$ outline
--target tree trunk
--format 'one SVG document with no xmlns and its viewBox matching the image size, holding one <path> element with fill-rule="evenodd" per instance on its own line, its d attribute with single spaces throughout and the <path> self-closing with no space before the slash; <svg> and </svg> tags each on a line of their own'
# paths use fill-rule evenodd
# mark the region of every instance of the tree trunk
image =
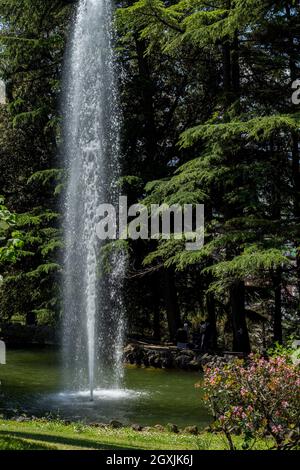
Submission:
<svg viewBox="0 0 300 470">
<path fill-rule="evenodd" d="M 26 318 L 26 325 L 29 326 L 36 326 L 37 324 L 37 320 L 36 313 L 32 312 L 28 312 L 30 313 L 27 313 Z"/>
<path fill-rule="evenodd" d="M 144 172 L 149 173 L 151 177 L 155 176 L 160 177 L 160 165 L 157 159 L 158 152 L 157 149 L 157 143 L 158 139 L 155 118 L 154 95 L 154 86 L 151 77 L 151 73 L 148 61 L 148 59 L 145 54 L 146 52 L 146 43 L 136 35 L 135 40 L 140 82 L 141 104 L 141 113 L 144 118 L 144 128 L 145 150 L 147 158 L 147 165 Z"/>
<path fill-rule="evenodd" d="M 282 344 L 283 339 L 282 328 L 282 291 L 281 293 L 282 286 L 281 271 L 282 270 L 278 269 L 276 274 L 274 277 L 273 282 L 275 294 L 274 322 L 273 328 L 274 338 L 274 342 L 279 342 L 277 343 Z"/>
<path fill-rule="evenodd" d="M 160 277 L 155 274 L 150 277 L 151 283 L 151 292 L 153 311 L 153 321 L 152 325 L 153 333 L 153 339 L 160 341 L 161 337 L 160 318 L 160 309 L 161 305 L 160 300 L 160 285 L 159 278 Z"/>
<path fill-rule="evenodd" d="M 159 341 L 161 340 L 161 336 L 160 321 L 160 313 L 159 309 L 155 309 L 154 311 L 153 318 L 153 339 Z"/>
<path fill-rule="evenodd" d="M 247 354 L 251 352 L 248 330 L 246 322 L 245 305 L 245 287 L 244 282 L 240 281 L 236 281 L 231 288 L 230 293 L 230 299 L 232 320 L 233 336 L 233 350 L 236 352 L 242 352 Z"/>
<path fill-rule="evenodd" d="M 231 51 L 229 43 L 225 43 L 222 47 L 223 59 L 223 86 L 225 94 L 225 101 L 230 104 L 231 100 Z"/>
<path fill-rule="evenodd" d="M 296 224 L 298 224 L 300 219 L 300 168 L 299 163 L 300 159 L 299 148 L 299 136 L 297 132 L 292 132 L 292 169 L 294 204 L 294 215 Z M 288 37 L 290 54 L 289 63 L 291 79 L 292 82 L 299 78 L 299 69 L 297 63 L 297 59 L 298 51 L 295 45 L 295 39 L 293 31 L 291 31 Z M 297 279 L 298 301 L 298 316 L 300 312 L 300 250 L 297 248 L 296 261 L 296 273 Z M 287 4 L 285 7 L 288 21 L 291 22 L 291 7 Z M 297 238 L 295 242 L 296 247 L 300 246 Z"/>
<path fill-rule="evenodd" d="M 292 163 L 293 183 L 294 205 L 294 210 L 295 222 L 298 224 L 300 220 L 300 171 L 299 162 L 300 158 L 299 151 L 299 141 L 297 133 L 293 133 L 292 140 Z M 297 248 L 296 261 L 296 273 L 297 279 L 298 301 L 298 310 L 300 307 L 300 250 Z M 298 239 L 295 240 L 296 247 L 298 247 L 299 243 Z"/>
<path fill-rule="evenodd" d="M 206 296 L 207 311 L 208 315 L 207 319 L 210 325 L 211 331 L 210 344 L 212 351 L 216 351 L 217 349 L 217 330 L 216 321 L 215 302 L 214 295 L 210 293 Z"/>
<path fill-rule="evenodd" d="M 236 30 L 235 34 L 231 59 L 232 61 L 232 88 L 235 98 L 235 99 L 240 98 L 240 57 L 238 32 Z"/>
<path fill-rule="evenodd" d="M 250 344 L 245 312 L 245 286 L 243 281 L 236 280 L 231 288 L 230 297 L 231 317 L 233 332 L 233 350 L 238 352 L 249 353 L 250 351 Z M 236 30 L 233 43 L 229 42 L 223 46 L 224 80 L 224 88 L 227 98 L 227 106 L 231 105 L 240 98 L 240 75 L 239 52 L 239 46 L 238 33 Z M 238 217 L 240 214 L 236 207 L 228 205 L 227 210 L 227 214 L 225 214 L 225 218 L 229 220 L 233 217 Z M 227 9 L 230 10 L 231 6 L 231 1 L 227 0 Z M 229 157 L 228 164 L 230 166 L 234 164 Z"/>
<path fill-rule="evenodd" d="M 170 270 L 165 270 L 163 274 L 163 291 L 167 316 L 170 340 L 174 341 L 177 331 L 181 326 L 180 314 L 178 305 L 176 288 L 174 280 L 174 273 Z"/>
</svg>

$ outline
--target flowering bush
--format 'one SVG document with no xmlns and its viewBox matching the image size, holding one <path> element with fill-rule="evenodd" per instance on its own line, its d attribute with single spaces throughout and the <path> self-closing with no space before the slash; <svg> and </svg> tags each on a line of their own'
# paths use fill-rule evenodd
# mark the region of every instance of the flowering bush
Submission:
<svg viewBox="0 0 300 470">
<path fill-rule="evenodd" d="M 300 368 L 291 364 L 287 357 L 273 357 L 266 359 L 251 355 L 247 361 L 237 360 L 221 368 L 216 367 L 212 368 L 208 366 L 205 370 L 205 398 L 215 418 L 214 428 L 225 433 L 231 449 L 235 449 L 231 435 L 235 433 L 243 434 L 245 438 L 245 448 L 249 448 L 249 443 L 257 438 L 270 436 L 274 439 L 277 448 L 296 447 L 299 442 L 300 402 Z"/>
</svg>

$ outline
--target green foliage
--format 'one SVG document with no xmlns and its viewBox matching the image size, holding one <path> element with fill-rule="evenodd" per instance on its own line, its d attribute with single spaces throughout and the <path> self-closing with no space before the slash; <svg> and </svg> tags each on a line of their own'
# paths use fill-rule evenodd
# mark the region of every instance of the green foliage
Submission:
<svg viewBox="0 0 300 470">
<path fill-rule="evenodd" d="M 28 180 L 28 184 L 37 183 L 37 184 L 41 184 L 42 186 L 46 186 L 50 184 L 54 181 L 56 184 L 54 191 L 54 195 L 57 196 L 56 195 L 60 194 L 63 184 L 62 182 L 64 177 L 63 170 L 59 169 L 53 169 L 55 168 L 51 169 L 39 171 L 30 176 Z"/>
<path fill-rule="evenodd" d="M 184 243 L 177 240 L 159 240 L 145 256 L 144 265 L 162 269 L 199 273 L 207 292 L 218 297 L 226 312 L 239 316 L 246 303 L 262 305 L 272 313 L 272 287 L 276 285 L 276 276 L 280 273 L 282 287 L 294 285 L 299 274 L 299 261 L 296 257 L 299 240 L 299 215 L 298 202 L 300 194 L 299 177 L 299 113 L 291 107 L 289 74 L 294 75 L 299 54 L 292 40 L 296 35 L 299 6 L 295 1 L 283 6 L 280 2 L 246 0 L 215 0 L 208 5 L 204 0 L 164 2 L 160 0 L 140 0 L 118 11 L 117 24 L 124 44 L 137 38 L 145 43 L 144 54 L 152 65 L 158 52 L 173 63 L 189 53 L 193 54 L 192 69 L 202 69 L 208 56 L 214 65 L 212 70 L 206 65 L 206 77 L 200 76 L 197 85 L 188 79 L 191 87 L 205 89 L 205 95 L 199 98 L 203 109 L 209 100 L 211 105 L 206 116 L 199 114 L 185 126 L 181 125 L 176 152 L 188 152 L 168 173 L 147 183 L 142 199 L 147 204 L 206 204 L 205 247 L 195 252 L 186 252 Z M 232 288 L 238 281 L 247 286 L 239 313 L 235 310 L 233 296 L 230 305 L 226 305 Z M 182 112 L 185 116 L 194 106 L 184 107 L 184 96 L 181 101 Z M 210 80 L 210 89 L 205 87 L 207 75 Z M 289 299 L 291 313 L 296 305 Z"/>
<path fill-rule="evenodd" d="M 58 261 L 63 244 L 59 227 L 58 198 L 64 183 L 64 174 L 59 168 L 57 157 L 59 153 L 58 145 L 61 139 L 60 128 L 60 117 L 58 113 L 58 98 L 65 44 L 74 4 L 63 0 L 53 2 L 20 0 L 0 0 L 0 77 L 6 82 L 7 104 L 0 107 L 0 186 L 8 205 L 14 212 L 14 225 L 7 230 L 6 243 L 1 249 L 0 257 L 14 262 L 3 266 L 3 279 L 0 291 L 0 309 L 2 318 L 9 318 L 16 314 L 26 316 L 29 312 L 48 311 L 48 319 L 57 319 L 60 307 L 59 288 L 59 276 L 60 268 Z"/>
<path fill-rule="evenodd" d="M 271 272 L 284 265 L 288 265 L 289 261 L 283 253 L 278 250 L 273 249 L 269 250 L 257 250 L 257 247 L 248 247 L 242 254 L 229 261 L 220 262 L 216 265 L 209 268 L 209 271 L 212 272 L 217 279 L 227 279 L 231 277 L 238 279 L 244 279 L 255 276 L 259 277 L 265 272 Z"/>
<path fill-rule="evenodd" d="M 236 324 L 245 317 L 245 310 L 264 312 L 272 323 L 276 313 L 281 315 L 280 322 L 287 330 L 293 329 L 299 306 L 300 186 L 299 173 L 299 114 L 291 102 L 291 81 L 298 77 L 299 60 L 298 35 L 299 1 L 283 2 L 244 0 L 136 0 L 118 1 L 116 16 L 116 49 L 120 66 L 119 84 L 123 123 L 121 137 L 123 160 L 123 175 L 119 183 L 130 204 L 142 201 L 146 204 L 205 204 L 205 246 L 193 252 L 185 250 L 185 240 L 163 239 L 126 244 L 129 261 L 128 274 L 125 281 L 126 300 L 136 329 L 152 333 L 160 328 L 165 336 L 165 315 L 170 324 L 195 315 L 212 316 L 217 323 Z M 75 2 L 63 0 L 0 0 L 0 77 L 6 82 L 7 104 L 0 107 L 0 189 L 10 210 L 0 201 L 0 256 L 3 279 L 0 294 L 1 317 L 8 318 L 15 314 L 26 316 L 30 312 L 41 312 L 42 317 L 56 319 L 60 313 L 60 258 L 63 247 L 58 199 L 65 182 L 65 174 L 58 161 L 61 134 L 58 102 L 65 45 Z M 109 271 L 111 248 L 109 243 L 103 251 L 101 260 Z M 239 282 L 241 298 L 237 307 L 235 287 Z"/>
<path fill-rule="evenodd" d="M 299 123 L 293 116 L 274 115 L 272 116 L 260 116 L 244 122 L 245 116 L 240 116 L 239 119 L 235 119 L 228 123 L 222 123 L 216 124 L 212 123 L 187 130 L 181 137 L 181 146 L 188 147 L 192 145 L 200 139 L 217 141 L 224 144 L 228 143 L 232 144 L 237 138 L 239 141 L 243 138 L 245 146 L 249 142 L 264 142 L 277 135 L 287 133 L 297 132 L 300 128 Z"/>
<path fill-rule="evenodd" d="M 268 350 L 268 355 L 271 357 L 282 357 L 286 358 L 289 362 L 299 367 L 300 363 L 300 347 L 297 347 L 293 338 L 290 338 L 286 345 L 279 344 L 278 342 L 274 343 L 276 344 Z"/>
<path fill-rule="evenodd" d="M 22 234 L 17 230 L 12 231 L 16 224 L 16 215 L 11 213 L 4 204 L 4 198 L 0 197 L 0 265 L 7 262 L 13 263 L 17 261 L 21 256 L 25 254 L 23 250 L 24 245 L 24 241 L 22 239 Z"/>
</svg>

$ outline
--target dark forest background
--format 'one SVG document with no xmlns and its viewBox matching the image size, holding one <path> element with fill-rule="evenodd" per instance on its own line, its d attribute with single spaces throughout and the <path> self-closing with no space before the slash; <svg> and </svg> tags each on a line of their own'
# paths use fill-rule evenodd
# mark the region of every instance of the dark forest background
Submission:
<svg viewBox="0 0 300 470">
<path fill-rule="evenodd" d="M 129 259 L 124 291 L 128 322 L 128 335 L 159 340 L 173 340 L 178 329 L 187 321 L 195 330 L 202 321 L 208 320 L 212 332 L 211 349 L 223 348 L 247 352 L 252 348 L 261 349 L 299 334 L 300 245 L 299 107 L 292 103 L 292 83 L 300 77 L 300 7 L 298 1 L 246 0 L 126 0 L 117 2 L 115 46 L 119 69 L 118 76 L 123 123 L 122 130 L 122 193 L 128 195 L 129 202 L 205 204 L 206 231 L 204 248 L 194 252 L 186 251 L 183 241 L 170 240 L 130 242 L 127 247 Z M 61 311 L 61 253 L 63 246 L 61 228 L 61 196 L 66 176 L 61 166 L 61 125 L 59 99 L 62 85 L 63 60 L 76 0 L 0 0 L 0 76 L 6 85 L 6 103 L 0 106 L 0 322 L 38 323 L 59 326 Z"/>
</svg>

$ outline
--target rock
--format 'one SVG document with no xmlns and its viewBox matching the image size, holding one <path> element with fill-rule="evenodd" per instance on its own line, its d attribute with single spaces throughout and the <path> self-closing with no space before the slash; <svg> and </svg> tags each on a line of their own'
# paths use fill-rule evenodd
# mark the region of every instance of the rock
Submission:
<svg viewBox="0 0 300 470">
<path fill-rule="evenodd" d="M 194 358 L 195 354 L 194 351 L 186 349 L 182 349 L 181 351 L 180 349 L 180 355 L 184 355 L 190 357 L 190 358 Z"/>
<path fill-rule="evenodd" d="M 139 432 L 143 430 L 142 426 L 138 424 L 132 424 L 131 428 L 133 429 L 131 430 L 137 431 Z"/>
<path fill-rule="evenodd" d="M 161 364 L 163 369 L 171 369 L 173 366 L 173 362 L 172 358 L 165 358 L 163 359 Z"/>
<path fill-rule="evenodd" d="M 212 356 L 206 353 L 207 354 L 202 355 L 200 359 L 200 360 L 202 367 L 203 367 L 207 365 L 211 365 L 213 364 L 215 360 L 215 356 Z"/>
<path fill-rule="evenodd" d="M 190 358 L 188 356 L 184 355 L 179 355 L 181 356 L 176 357 L 175 361 L 177 366 L 178 367 L 182 369 L 187 370 L 189 366 Z"/>
<path fill-rule="evenodd" d="M 163 359 L 161 363 L 162 370 L 163 369 L 172 369 L 173 363 L 172 359 Z"/>
<path fill-rule="evenodd" d="M 190 360 L 189 365 L 188 363 L 190 369 L 197 371 L 202 369 L 202 365 L 200 360 L 195 359 L 191 361 Z"/>
<path fill-rule="evenodd" d="M 92 427 L 97 428 L 103 428 L 107 427 L 107 425 L 103 423 L 99 423 L 95 422 L 96 423 L 92 423 L 88 424 Z"/>
<path fill-rule="evenodd" d="M 149 432 L 153 431 L 153 428 L 152 428 L 148 426 L 149 427 L 144 427 L 143 430 L 145 432 Z"/>
<path fill-rule="evenodd" d="M 148 356 L 149 364 L 151 367 L 155 367 L 156 355 L 154 354 L 152 354 Z"/>
<path fill-rule="evenodd" d="M 135 362 L 135 357 L 133 353 L 128 353 L 130 354 L 127 354 L 125 358 L 126 358 L 126 362 L 128 362 L 133 365 Z"/>
<path fill-rule="evenodd" d="M 168 432 L 174 433 L 178 433 L 179 431 L 179 430 L 176 424 L 170 423 L 168 423 L 166 427 Z"/>
<path fill-rule="evenodd" d="M 141 366 L 167 369 L 176 368 L 187 370 L 201 371 L 205 366 L 209 365 L 221 367 L 224 364 L 226 364 L 231 361 L 231 357 L 223 357 L 215 355 L 211 353 L 200 354 L 190 349 L 181 350 L 174 347 L 162 347 L 158 349 L 150 345 L 130 343 L 124 348 L 124 361 L 131 364 Z"/>
<path fill-rule="evenodd" d="M 116 420 L 111 420 L 109 424 L 113 429 L 116 429 L 124 427 L 122 426 L 124 425 L 120 422 Z"/>
<path fill-rule="evenodd" d="M 184 429 L 184 433 L 195 435 L 198 435 L 199 432 L 197 426 L 189 426 Z"/>
<path fill-rule="evenodd" d="M 140 366 L 142 365 L 145 354 L 144 352 L 141 348 L 137 348 L 135 352 L 135 361 L 138 366 Z"/>
<path fill-rule="evenodd" d="M 126 347 L 125 345 L 123 352 L 124 350 L 124 354 L 127 354 L 133 351 L 134 350 L 134 346 L 133 345 L 129 343 Z"/>
<path fill-rule="evenodd" d="M 147 355 L 145 355 L 143 360 L 143 364 L 145 367 L 149 367 L 149 360 Z"/>
<path fill-rule="evenodd" d="M 28 417 L 23 416 L 19 416 L 14 420 L 17 422 L 28 422 L 32 420 Z"/>
<path fill-rule="evenodd" d="M 129 344 L 123 349 L 124 354 L 124 358 L 125 362 L 132 364 L 142 365 L 143 360 L 144 356 L 144 352 L 139 346 L 131 344 Z"/>
<path fill-rule="evenodd" d="M 166 351 L 161 354 L 162 362 L 161 361 L 162 368 L 164 368 L 168 369 L 173 367 L 173 357 L 171 353 L 172 352 Z"/>
<path fill-rule="evenodd" d="M 162 362 L 160 357 L 158 356 L 156 356 L 154 362 L 154 367 L 157 368 L 161 368 L 162 366 Z"/>
<path fill-rule="evenodd" d="M 164 426 L 163 426 L 159 424 L 158 424 L 154 426 L 154 429 L 161 432 L 165 431 L 165 430 Z"/>
<path fill-rule="evenodd" d="M 208 366 L 212 368 L 217 367 L 221 367 L 233 362 L 236 360 L 236 356 L 232 355 L 226 355 L 225 357 L 221 356 L 213 356 L 205 354 L 205 355 L 200 358 L 201 364 L 204 366 Z"/>
</svg>

